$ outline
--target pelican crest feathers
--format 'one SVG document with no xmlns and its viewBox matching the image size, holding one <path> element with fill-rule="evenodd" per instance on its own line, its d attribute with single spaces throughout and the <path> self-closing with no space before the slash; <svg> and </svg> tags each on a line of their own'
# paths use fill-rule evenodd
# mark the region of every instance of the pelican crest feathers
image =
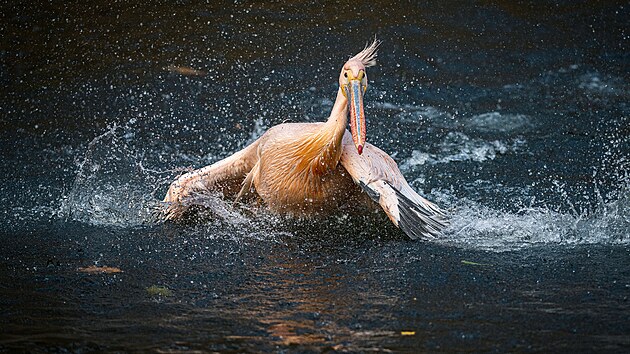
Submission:
<svg viewBox="0 0 630 354">
<path fill-rule="evenodd" d="M 380 47 L 381 42 L 375 38 L 371 44 L 366 44 L 365 48 L 349 60 L 360 60 L 365 67 L 371 67 L 376 65 L 377 52 L 379 45 Z"/>
</svg>

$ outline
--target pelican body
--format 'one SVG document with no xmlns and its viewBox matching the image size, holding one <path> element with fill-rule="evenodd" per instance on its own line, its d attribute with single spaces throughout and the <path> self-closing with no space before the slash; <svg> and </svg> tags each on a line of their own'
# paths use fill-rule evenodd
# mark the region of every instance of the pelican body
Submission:
<svg viewBox="0 0 630 354">
<path fill-rule="evenodd" d="M 346 62 L 339 75 L 339 87 L 332 111 L 326 122 L 312 123 L 285 123 L 272 127 L 253 143 L 229 157 L 210 165 L 185 174 L 172 183 L 164 199 L 165 207 L 161 210 L 163 219 L 176 221 L 182 218 L 195 203 L 195 195 L 220 192 L 227 198 L 235 197 L 235 202 L 255 197 L 276 213 L 304 216 L 330 214 L 349 207 L 360 212 L 379 205 L 393 223 L 400 228 L 412 239 L 435 238 L 447 224 L 445 214 L 440 208 L 419 195 L 410 187 L 392 158 L 374 145 L 366 142 L 366 122 L 362 98 L 368 87 L 366 68 L 376 64 L 377 40 Z M 350 132 L 345 128 L 350 124 Z"/>
</svg>

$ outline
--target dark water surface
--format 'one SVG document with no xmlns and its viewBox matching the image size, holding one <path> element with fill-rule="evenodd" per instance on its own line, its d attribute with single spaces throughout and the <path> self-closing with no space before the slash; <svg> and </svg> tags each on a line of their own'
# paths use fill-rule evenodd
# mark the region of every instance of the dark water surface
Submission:
<svg viewBox="0 0 630 354">
<path fill-rule="evenodd" d="M 336 5 L 332 3 L 237 3 L 137 5 L 96 1 L 86 4 L 17 3 L 0 5 L 0 158 L 0 351 L 253 351 L 403 351 L 592 351 L 625 352 L 630 351 L 630 99 L 628 35 L 629 6 L 624 2 L 567 1 L 554 3 L 483 1 L 473 5 L 450 1 L 421 2 L 414 5 Z M 365 97 L 369 140 L 393 156 L 414 188 L 451 212 L 451 225 L 436 242 L 412 242 L 381 217 L 352 218 L 342 214 L 325 221 L 283 220 L 267 213 L 218 202 L 207 222 L 192 226 L 155 224 L 150 217 L 152 208 L 162 197 L 170 181 L 187 168 L 204 166 L 231 154 L 272 126 L 285 121 L 323 121 L 332 107 L 339 69 L 376 34 L 382 41 L 378 66 L 368 69 L 370 87 Z M 123 272 L 91 275 L 89 266 L 111 266 Z"/>
</svg>

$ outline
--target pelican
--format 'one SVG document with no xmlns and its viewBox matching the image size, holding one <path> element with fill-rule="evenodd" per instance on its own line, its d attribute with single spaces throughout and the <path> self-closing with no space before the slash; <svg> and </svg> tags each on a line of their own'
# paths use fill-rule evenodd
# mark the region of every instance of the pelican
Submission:
<svg viewBox="0 0 630 354">
<path fill-rule="evenodd" d="M 376 65 L 377 50 L 380 42 L 375 40 L 343 65 L 338 80 L 339 86 L 331 114 L 326 122 L 308 123 L 283 123 L 269 129 L 253 143 L 230 156 L 213 164 L 182 175 L 171 184 L 166 194 L 161 214 L 163 220 L 180 221 L 195 203 L 196 196 L 219 192 L 226 198 L 234 198 L 235 202 L 255 198 L 275 213 L 302 216 L 326 215 L 343 210 L 353 210 L 360 213 L 380 206 L 392 222 L 412 239 L 434 239 L 448 223 L 444 211 L 418 194 L 410 187 L 393 159 L 380 149 L 366 141 L 366 122 L 363 99 L 368 83 L 366 68 Z M 345 129 L 349 123 L 350 133 Z"/>
</svg>

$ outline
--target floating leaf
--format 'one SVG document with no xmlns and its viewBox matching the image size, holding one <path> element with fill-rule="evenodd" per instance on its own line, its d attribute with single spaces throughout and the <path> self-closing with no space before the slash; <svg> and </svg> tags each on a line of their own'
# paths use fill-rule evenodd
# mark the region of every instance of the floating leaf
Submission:
<svg viewBox="0 0 630 354">
<path fill-rule="evenodd" d="M 196 69 L 190 67 L 182 66 L 168 65 L 165 69 L 171 72 L 186 76 L 205 76 L 207 73 L 204 71 Z"/>
<path fill-rule="evenodd" d="M 90 265 L 92 266 L 77 268 L 81 272 L 93 274 L 99 274 L 106 273 L 104 274 L 120 273 L 123 271 L 122 270 L 116 267 L 100 266 Z"/>
<path fill-rule="evenodd" d="M 464 260 L 463 260 L 460 262 L 467 265 L 484 266 L 490 266 L 490 264 L 478 263 L 470 261 Z"/>
<path fill-rule="evenodd" d="M 406 336 L 411 336 L 415 335 L 415 331 L 401 331 L 401 335 Z"/>
</svg>

